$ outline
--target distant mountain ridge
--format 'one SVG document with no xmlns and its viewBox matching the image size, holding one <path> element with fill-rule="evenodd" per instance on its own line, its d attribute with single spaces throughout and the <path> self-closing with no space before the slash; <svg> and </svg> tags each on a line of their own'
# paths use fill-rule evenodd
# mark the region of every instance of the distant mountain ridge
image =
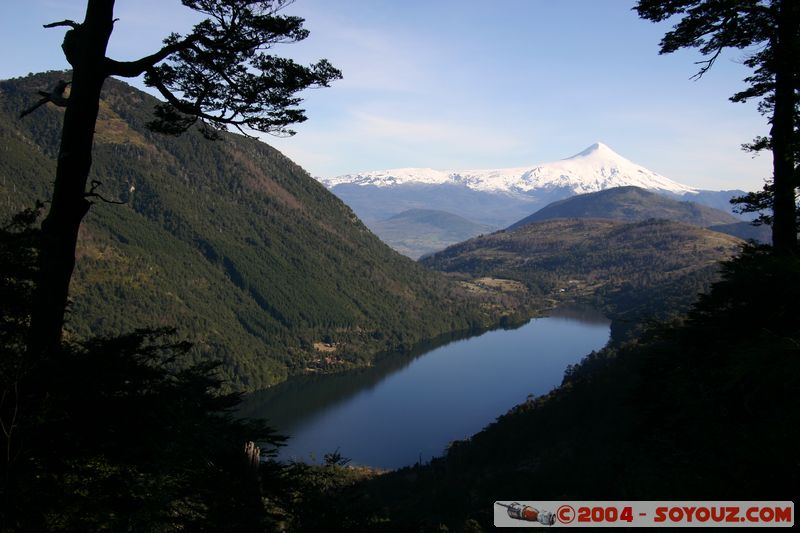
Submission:
<svg viewBox="0 0 800 533">
<path fill-rule="evenodd" d="M 399 213 L 412 209 L 429 209 L 449 212 L 475 223 L 499 229 L 511 225 L 553 202 L 578 195 L 594 193 L 619 187 L 637 187 L 675 200 L 689 200 L 732 213 L 730 198 L 743 195 L 745 191 L 705 191 L 672 180 L 625 158 L 601 142 L 597 142 L 572 157 L 544 164 L 513 168 L 482 170 L 437 170 L 426 168 L 407 168 L 357 173 L 319 180 L 348 205 L 372 228 Z M 424 239 L 425 235 L 409 232 L 401 238 L 407 241 Z"/>
<path fill-rule="evenodd" d="M 531 223 L 558 218 L 584 218 L 607 219 L 626 221 L 639 221 L 653 218 L 678 221 L 702 227 L 739 223 L 737 218 L 723 211 L 688 201 L 679 201 L 633 186 L 624 186 L 571 197 L 553 203 L 508 227 L 514 229 Z"/>
<path fill-rule="evenodd" d="M 749 221 L 743 221 L 724 211 L 691 201 L 678 200 L 629 185 L 571 197 L 550 204 L 529 216 L 511 225 L 507 229 L 512 230 L 530 224 L 547 220 L 560 219 L 604 219 L 630 222 L 657 219 L 669 220 L 690 224 L 733 236 L 741 239 L 767 243 L 771 242 L 771 231 L 768 225 L 754 226 Z"/>
<path fill-rule="evenodd" d="M 413 259 L 443 249 L 452 244 L 463 241 L 480 234 L 490 232 L 497 228 L 491 226 L 475 223 L 457 215 L 445 211 L 426 209 L 410 209 L 382 221 L 375 221 L 368 223 L 369 228 L 387 244 L 401 253 Z"/>
<path fill-rule="evenodd" d="M 596 142 L 574 156 L 565 159 L 527 167 L 478 170 L 462 170 L 440 171 L 428 168 L 406 168 L 351 174 L 321 180 L 329 189 L 343 184 L 370 185 L 381 187 L 388 187 L 412 183 L 441 185 L 446 184 L 462 185 L 474 190 L 485 192 L 524 193 L 540 190 L 563 189 L 579 194 L 623 186 L 633 186 L 681 195 L 691 193 L 697 193 L 697 189 L 676 182 L 631 161 L 623 157 L 601 142 Z"/>
</svg>

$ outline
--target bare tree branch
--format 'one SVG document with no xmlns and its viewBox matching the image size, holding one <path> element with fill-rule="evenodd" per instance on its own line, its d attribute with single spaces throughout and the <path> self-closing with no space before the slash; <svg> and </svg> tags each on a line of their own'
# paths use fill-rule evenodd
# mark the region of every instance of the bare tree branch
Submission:
<svg viewBox="0 0 800 533">
<path fill-rule="evenodd" d="M 91 183 L 90 191 L 84 194 L 84 198 L 96 198 L 106 203 L 119 205 L 123 205 L 128 202 L 116 200 L 110 200 L 104 197 L 95 190 L 103 184 L 99 181 L 94 179 Z"/>
<path fill-rule="evenodd" d="M 697 61 L 693 64 L 699 65 L 703 65 L 698 72 L 688 79 L 695 81 L 701 79 L 704 74 L 711 68 L 723 50 L 725 46 L 723 43 L 717 49 L 713 56 L 709 60 Z"/>
<path fill-rule="evenodd" d="M 50 102 L 60 107 L 66 107 L 68 100 L 64 95 L 66 88 L 72 83 L 62 80 L 60 80 L 51 92 L 39 91 L 38 92 L 42 97 L 36 104 L 22 111 L 19 118 L 22 118 L 30 114 L 43 105 Z"/>
<path fill-rule="evenodd" d="M 242 135 L 248 138 L 253 139 L 257 139 L 257 137 L 247 132 L 239 125 L 235 125 L 235 127 L 240 133 Z"/>
<path fill-rule="evenodd" d="M 51 23 L 43 25 L 44 28 L 64 27 L 65 26 L 71 27 L 76 30 L 80 25 L 80 24 L 68 19 L 60 21 Z"/>
<path fill-rule="evenodd" d="M 246 124 L 247 120 L 235 120 L 221 116 L 217 116 L 209 114 L 203 111 L 200 106 L 188 104 L 175 96 L 160 80 L 157 73 L 151 69 L 147 69 L 148 74 L 150 75 L 149 79 L 152 84 L 167 101 L 171 105 L 180 112 L 191 115 L 214 122 L 222 122 L 236 126 Z"/>
<path fill-rule="evenodd" d="M 187 49 L 202 39 L 202 36 L 194 34 L 178 42 L 165 46 L 153 54 L 144 57 L 134 61 L 122 62 L 106 58 L 105 62 L 108 75 L 115 75 L 125 77 L 136 77 L 144 73 L 151 67 L 162 61 L 172 54 Z"/>
</svg>

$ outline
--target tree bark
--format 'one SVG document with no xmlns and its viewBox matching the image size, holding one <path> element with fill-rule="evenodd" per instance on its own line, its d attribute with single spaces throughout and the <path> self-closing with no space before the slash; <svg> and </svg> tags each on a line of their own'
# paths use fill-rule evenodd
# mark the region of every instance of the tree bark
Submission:
<svg viewBox="0 0 800 533">
<path fill-rule="evenodd" d="M 797 5 L 793 5 L 796 0 L 779 0 L 778 15 L 777 39 L 774 44 L 775 56 L 775 98 L 771 134 L 773 158 L 773 174 L 774 186 L 772 235 L 774 251 L 782 255 L 795 253 L 797 248 L 796 207 L 795 191 L 796 187 L 794 172 L 795 164 L 795 153 L 793 148 L 794 128 L 794 117 L 796 102 L 795 88 L 796 84 L 796 58 L 792 52 L 797 38 L 799 17 Z"/>
<path fill-rule="evenodd" d="M 65 113 L 52 200 L 48 214 L 42 224 L 42 239 L 39 276 L 32 314 L 30 348 L 39 353 L 57 349 L 60 344 L 70 281 L 75 263 L 75 251 L 80 225 L 90 206 L 85 194 L 87 181 L 92 162 L 92 148 L 101 90 L 107 75 L 104 62 L 107 46 L 113 27 L 113 14 L 114 0 L 88 0 L 85 21 L 66 33 L 62 48 L 73 69 L 71 91 Z"/>
</svg>

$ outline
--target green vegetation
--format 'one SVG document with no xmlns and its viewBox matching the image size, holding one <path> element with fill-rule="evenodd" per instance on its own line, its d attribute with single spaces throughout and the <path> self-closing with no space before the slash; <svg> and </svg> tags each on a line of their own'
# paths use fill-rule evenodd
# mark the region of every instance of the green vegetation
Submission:
<svg viewBox="0 0 800 533">
<path fill-rule="evenodd" d="M 182 5 L 204 18 L 185 37 L 174 32 L 164 37 L 163 46 L 149 54 L 132 61 L 118 61 L 106 55 L 116 21 L 113 1 L 87 0 L 84 19 L 80 22 L 67 19 L 47 24 L 46 28 L 67 27 L 61 47 L 65 59 L 72 67 L 68 81 L 61 79 L 53 82 L 51 91 L 37 90 L 40 99 L 17 114 L 21 119 L 49 103 L 64 109 L 64 118 L 60 130 L 52 193 L 41 225 L 40 264 L 31 316 L 31 334 L 28 341 L 31 351 L 46 352 L 60 349 L 80 229 L 94 199 L 103 199 L 96 180 L 90 180 L 104 84 L 112 75 L 127 78 L 144 77 L 144 83 L 157 91 L 167 101 L 154 103 L 154 118 L 146 123 L 148 129 L 176 136 L 195 127 L 207 139 L 217 139 L 226 127 L 245 128 L 265 133 L 292 134 L 289 125 L 305 120 L 304 111 L 297 106 L 302 99 L 295 94 L 307 88 L 327 86 L 330 81 L 342 77 L 325 59 L 307 67 L 271 54 L 273 45 L 298 42 L 308 37 L 302 18 L 278 14 L 286 0 L 185 0 Z M 119 129 L 122 121 L 112 120 L 106 126 L 106 141 L 119 142 L 127 137 Z"/>
<path fill-rule="evenodd" d="M 531 223 L 560 218 L 582 218 L 615 220 L 632 222 L 653 219 L 665 219 L 706 228 L 733 236 L 745 240 L 754 240 L 760 243 L 768 243 L 771 239 L 771 228 L 766 224 L 755 225 L 751 222 L 741 220 L 724 211 L 691 201 L 678 201 L 634 186 L 613 188 L 602 191 L 574 196 L 564 200 L 554 202 L 507 228 L 516 229 Z"/>
<path fill-rule="evenodd" d="M 702 227 L 736 223 L 740 220 L 725 212 L 689 201 L 679 201 L 636 187 L 629 186 L 613 188 L 592 193 L 578 195 L 552 203 L 509 227 L 515 229 L 531 223 L 558 218 L 581 218 L 608 219 L 626 221 L 641 221 L 649 219 L 663 219 L 677 221 Z"/>
<path fill-rule="evenodd" d="M 266 528 L 269 522 L 263 507 L 256 471 L 248 467 L 242 449 L 245 442 L 256 439 L 264 444 L 264 454 L 270 456 L 283 440 L 261 423 L 234 419 L 230 410 L 240 401 L 237 394 L 223 394 L 213 361 L 196 364 L 184 361 L 189 347 L 166 331 L 139 331 L 112 338 L 95 338 L 62 344 L 61 350 L 37 355 L 26 349 L 41 232 L 33 227 L 38 213 L 30 210 L 15 217 L 11 224 L 0 227 L 0 340 L 2 347 L 0 382 L 0 420 L 2 424 L 2 476 L 0 480 L 0 531 L 249 531 Z"/>
<path fill-rule="evenodd" d="M 411 209 L 400 213 L 385 220 L 368 223 L 371 230 L 394 249 L 403 254 L 414 259 L 443 249 L 449 246 L 478 235 L 491 232 L 495 228 L 473 222 L 462 217 L 445 211 L 426 209 Z"/>
<path fill-rule="evenodd" d="M 800 474 L 796 451 L 800 445 L 800 401 L 796 393 L 800 384 L 800 316 L 793 305 L 775 305 L 771 291 L 787 291 L 786 302 L 800 298 L 800 261 L 796 258 L 775 258 L 768 250 L 752 249 L 723 266 L 722 280 L 681 320 L 655 327 L 639 339 L 592 354 L 580 364 L 568 369 L 561 388 L 518 406 L 469 440 L 455 442 L 442 458 L 366 480 L 329 497 L 330 517 L 372 530 L 415 531 L 478 531 L 492 528 L 492 502 L 504 497 L 522 500 L 797 500 Z"/>
<path fill-rule="evenodd" d="M 4 476 L 0 489 L 3 502 L 2 531 L 170 531 L 188 529 L 193 531 L 256 530 L 266 527 L 266 518 L 260 499 L 256 475 L 248 477 L 243 451 L 245 441 L 258 440 L 268 453 L 282 440 L 261 424 L 232 418 L 231 410 L 238 402 L 238 396 L 221 394 L 221 383 L 211 363 L 193 365 L 181 360 L 189 346 L 172 341 L 162 332 L 138 332 L 110 339 L 99 338 L 67 345 L 60 351 L 27 367 L 14 383 L 3 383 L 3 409 L 17 409 L 16 417 L 4 419 L 15 425 L 3 445 L 11 453 L 9 462 L 4 456 Z"/>
<path fill-rule="evenodd" d="M 615 338 L 639 321 L 654 318 L 663 318 L 686 308 L 716 277 L 718 262 L 736 253 L 743 242 L 733 237 L 682 223 L 660 220 L 627 223 L 609 220 L 575 219 L 559 219 L 531 224 L 481 237 L 456 245 L 421 261 L 424 265 L 472 282 L 487 278 L 515 280 L 524 284 L 527 291 L 518 292 L 519 297 L 540 307 L 564 301 L 575 301 L 596 306 L 614 319 Z"/>
<path fill-rule="evenodd" d="M 190 360 L 223 359 L 223 377 L 237 388 L 258 389 L 282 380 L 291 373 L 328 371 L 366 363 L 380 351 L 407 347 L 446 332 L 486 326 L 493 318 L 455 285 L 394 252 L 378 240 L 341 201 L 278 152 L 261 142 L 225 133 L 213 143 L 195 131 L 176 138 L 153 134 L 145 128 L 156 100 L 120 82 L 110 79 L 106 84 L 98 120 L 91 179 L 101 183 L 95 191 L 107 198 L 127 201 L 125 205 L 96 204 L 90 212 L 79 237 L 77 266 L 71 289 L 72 300 L 66 324 L 69 338 L 116 334 L 144 327 L 176 327 L 194 346 Z M 0 212 L 8 215 L 49 197 L 63 112 L 47 106 L 21 121 L 17 117 L 41 87 L 51 86 L 63 73 L 50 73 L 0 83 Z M 317 350 L 314 343 L 334 345 L 334 352 Z"/>
<path fill-rule="evenodd" d="M 53 351 L 31 349 L 31 321 L 37 254 L 60 229 L 56 216 L 42 234 L 32 228 L 37 213 L 26 211 L 0 230 L 0 419 L 3 431 L 0 528 L 11 531 L 72 531 L 445 530 L 477 531 L 491 526 L 491 503 L 499 498 L 540 499 L 796 500 L 800 493 L 800 397 L 800 313 L 800 259 L 796 256 L 797 57 L 799 6 L 791 0 L 716 2 L 697 0 L 639 0 L 639 15 L 655 21 L 685 15 L 662 42 L 662 52 L 697 46 L 707 57 L 701 76 L 725 48 L 759 47 L 744 62 L 756 71 L 735 100 L 762 98 L 760 110 L 771 115 L 771 137 L 758 139 L 750 148 L 773 150 L 776 172 L 762 194 L 745 199 L 752 206 L 774 208 L 774 249 L 751 247 L 722 267 L 721 278 L 687 313 L 612 345 L 568 369 L 561 388 L 516 407 L 469 441 L 452 443 L 445 458 L 386 474 L 350 467 L 336 450 L 327 455 L 323 467 L 256 462 L 241 446 L 254 438 L 266 444 L 268 456 L 282 440 L 261 423 L 232 419 L 238 395 L 225 392 L 221 377 L 247 389 L 274 383 L 290 373 L 328 370 L 366 363 L 377 350 L 402 347 L 446 331 L 479 327 L 513 307 L 576 300 L 599 304 L 619 322 L 666 314 L 683 306 L 716 275 L 717 261 L 732 254 L 742 242 L 716 233 L 669 221 L 554 220 L 471 240 L 426 260 L 426 264 L 451 273 L 455 284 L 388 250 L 355 218 L 354 213 L 267 145 L 226 134 L 211 145 L 196 131 L 178 139 L 155 139 L 144 126 L 156 101 L 111 79 L 101 100 L 94 144 L 80 154 L 94 153 L 89 199 L 122 198 L 125 206 L 96 205 L 81 232 L 67 338 Z M 35 120 L 16 121 L 38 89 L 54 86 L 61 72 L 0 83 L 0 214 L 9 215 L 48 197 L 63 116 L 58 109 L 42 108 Z M 215 74 L 221 66 L 207 37 L 191 36 L 180 46 L 198 64 L 176 63 L 177 70 L 102 61 L 106 73 L 148 69 L 148 81 L 164 92 L 188 82 L 201 85 L 197 106 L 229 103 L 257 113 L 228 86 L 208 92 L 193 66 Z M 61 21 L 71 29 L 64 48 L 70 61 L 79 56 L 73 46 L 90 35 L 97 46 L 103 28 Z M 194 120 L 175 114 L 191 103 L 160 107 L 159 126 L 181 128 Z M 113 26 L 109 2 L 89 2 L 91 21 Z M 187 332 L 195 348 L 164 331 L 135 329 L 170 324 Z M 242 33 L 234 30 L 219 37 L 244 55 Z M 60 166 L 85 166 L 81 156 L 62 150 Z M 255 88 L 270 88 L 271 79 L 252 79 L 247 69 L 238 73 Z M 294 39 L 304 36 L 298 18 L 283 20 Z M 243 2 L 184 2 L 226 10 Z M 245 11 L 244 24 L 263 29 L 264 20 Z M 80 208 L 86 191 L 80 183 L 72 207 Z M 277 115 L 280 131 L 298 115 Z M 278 105 L 291 96 L 278 91 Z M 84 214 L 70 220 L 76 230 Z M 211 355 L 223 361 L 219 373 Z"/>
</svg>

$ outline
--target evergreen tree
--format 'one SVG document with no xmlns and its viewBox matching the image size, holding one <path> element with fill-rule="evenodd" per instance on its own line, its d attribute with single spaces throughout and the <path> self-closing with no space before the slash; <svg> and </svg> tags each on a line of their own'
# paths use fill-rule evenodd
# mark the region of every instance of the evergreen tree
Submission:
<svg viewBox="0 0 800 533">
<path fill-rule="evenodd" d="M 707 59 L 697 63 L 702 66 L 695 77 L 699 78 L 708 71 L 726 48 L 753 50 L 744 62 L 754 73 L 745 79 L 749 86 L 731 97 L 731 101 L 740 102 L 755 98 L 760 99 L 759 111 L 769 116 L 771 127 L 769 137 L 758 138 L 744 148 L 755 151 L 769 149 L 773 156 L 773 177 L 763 191 L 750 194 L 738 200 L 746 211 L 772 210 L 772 216 L 766 219 L 772 223 L 774 251 L 780 254 L 791 254 L 797 251 L 797 216 L 796 191 L 800 183 L 800 153 L 798 109 L 800 84 L 800 2 L 794 0 L 639 0 L 635 9 L 641 18 L 657 22 L 676 16 L 682 17 L 661 41 L 661 53 L 670 53 L 683 48 L 697 48 Z"/>
<path fill-rule="evenodd" d="M 120 62 L 106 57 L 106 51 L 114 26 L 114 0 L 88 0 L 84 22 L 66 20 L 45 25 L 49 27 L 68 27 L 62 47 L 67 60 L 72 66 L 72 81 L 59 83 L 51 93 L 42 93 L 43 99 L 23 115 L 48 102 L 66 107 L 52 200 L 49 211 L 43 223 L 39 281 L 33 306 L 30 348 L 39 352 L 58 349 L 69 285 L 75 262 L 75 249 L 79 227 L 94 198 L 101 198 L 93 185 L 87 192 L 87 180 L 92 161 L 92 147 L 102 86 L 109 76 L 136 77 L 145 74 L 145 83 L 159 91 L 167 102 L 157 107 L 152 129 L 177 135 L 197 123 L 208 137 L 213 137 L 216 129 L 230 126 L 281 135 L 293 134 L 288 125 L 305 120 L 304 112 L 296 107 L 300 100 L 295 94 L 308 87 L 323 86 L 340 77 L 340 72 L 324 60 L 308 67 L 269 53 L 273 44 L 298 42 L 308 35 L 301 18 L 277 14 L 289 0 L 182 0 L 183 5 L 206 16 L 188 35 L 171 34 L 159 51 L 134 61 Z"/>
<path fill-rule="evenodd" d="M 187 359 L 189 343 L 172 341 L 168 330 L 139 330 L 122 336 L 63 342 L 58 350 L 33 354 L 26 352 L 25 341 L 29 323 L 40 232 L 34 225 L 39 209 L 22 212 L 0 228 L 0 452 L 0 531 L 260 531 L 270 526 L 261 497 L 271 497 L 268 484 L 276 465 L 258 462 L 257 452 L 270 457 L 285 440 L 259 421 L 233 418 L 232 412 L 241 399 L 237 393 L 223 393 L 214 362 L 191 364 Z M 264 447 L 263 452 L 250 443 L 250 456 L 242 453 L 244 444 L 256 438 Z M 260 484 L 259 471 L 264 474 L 264 488 Z"/>
</svg>

